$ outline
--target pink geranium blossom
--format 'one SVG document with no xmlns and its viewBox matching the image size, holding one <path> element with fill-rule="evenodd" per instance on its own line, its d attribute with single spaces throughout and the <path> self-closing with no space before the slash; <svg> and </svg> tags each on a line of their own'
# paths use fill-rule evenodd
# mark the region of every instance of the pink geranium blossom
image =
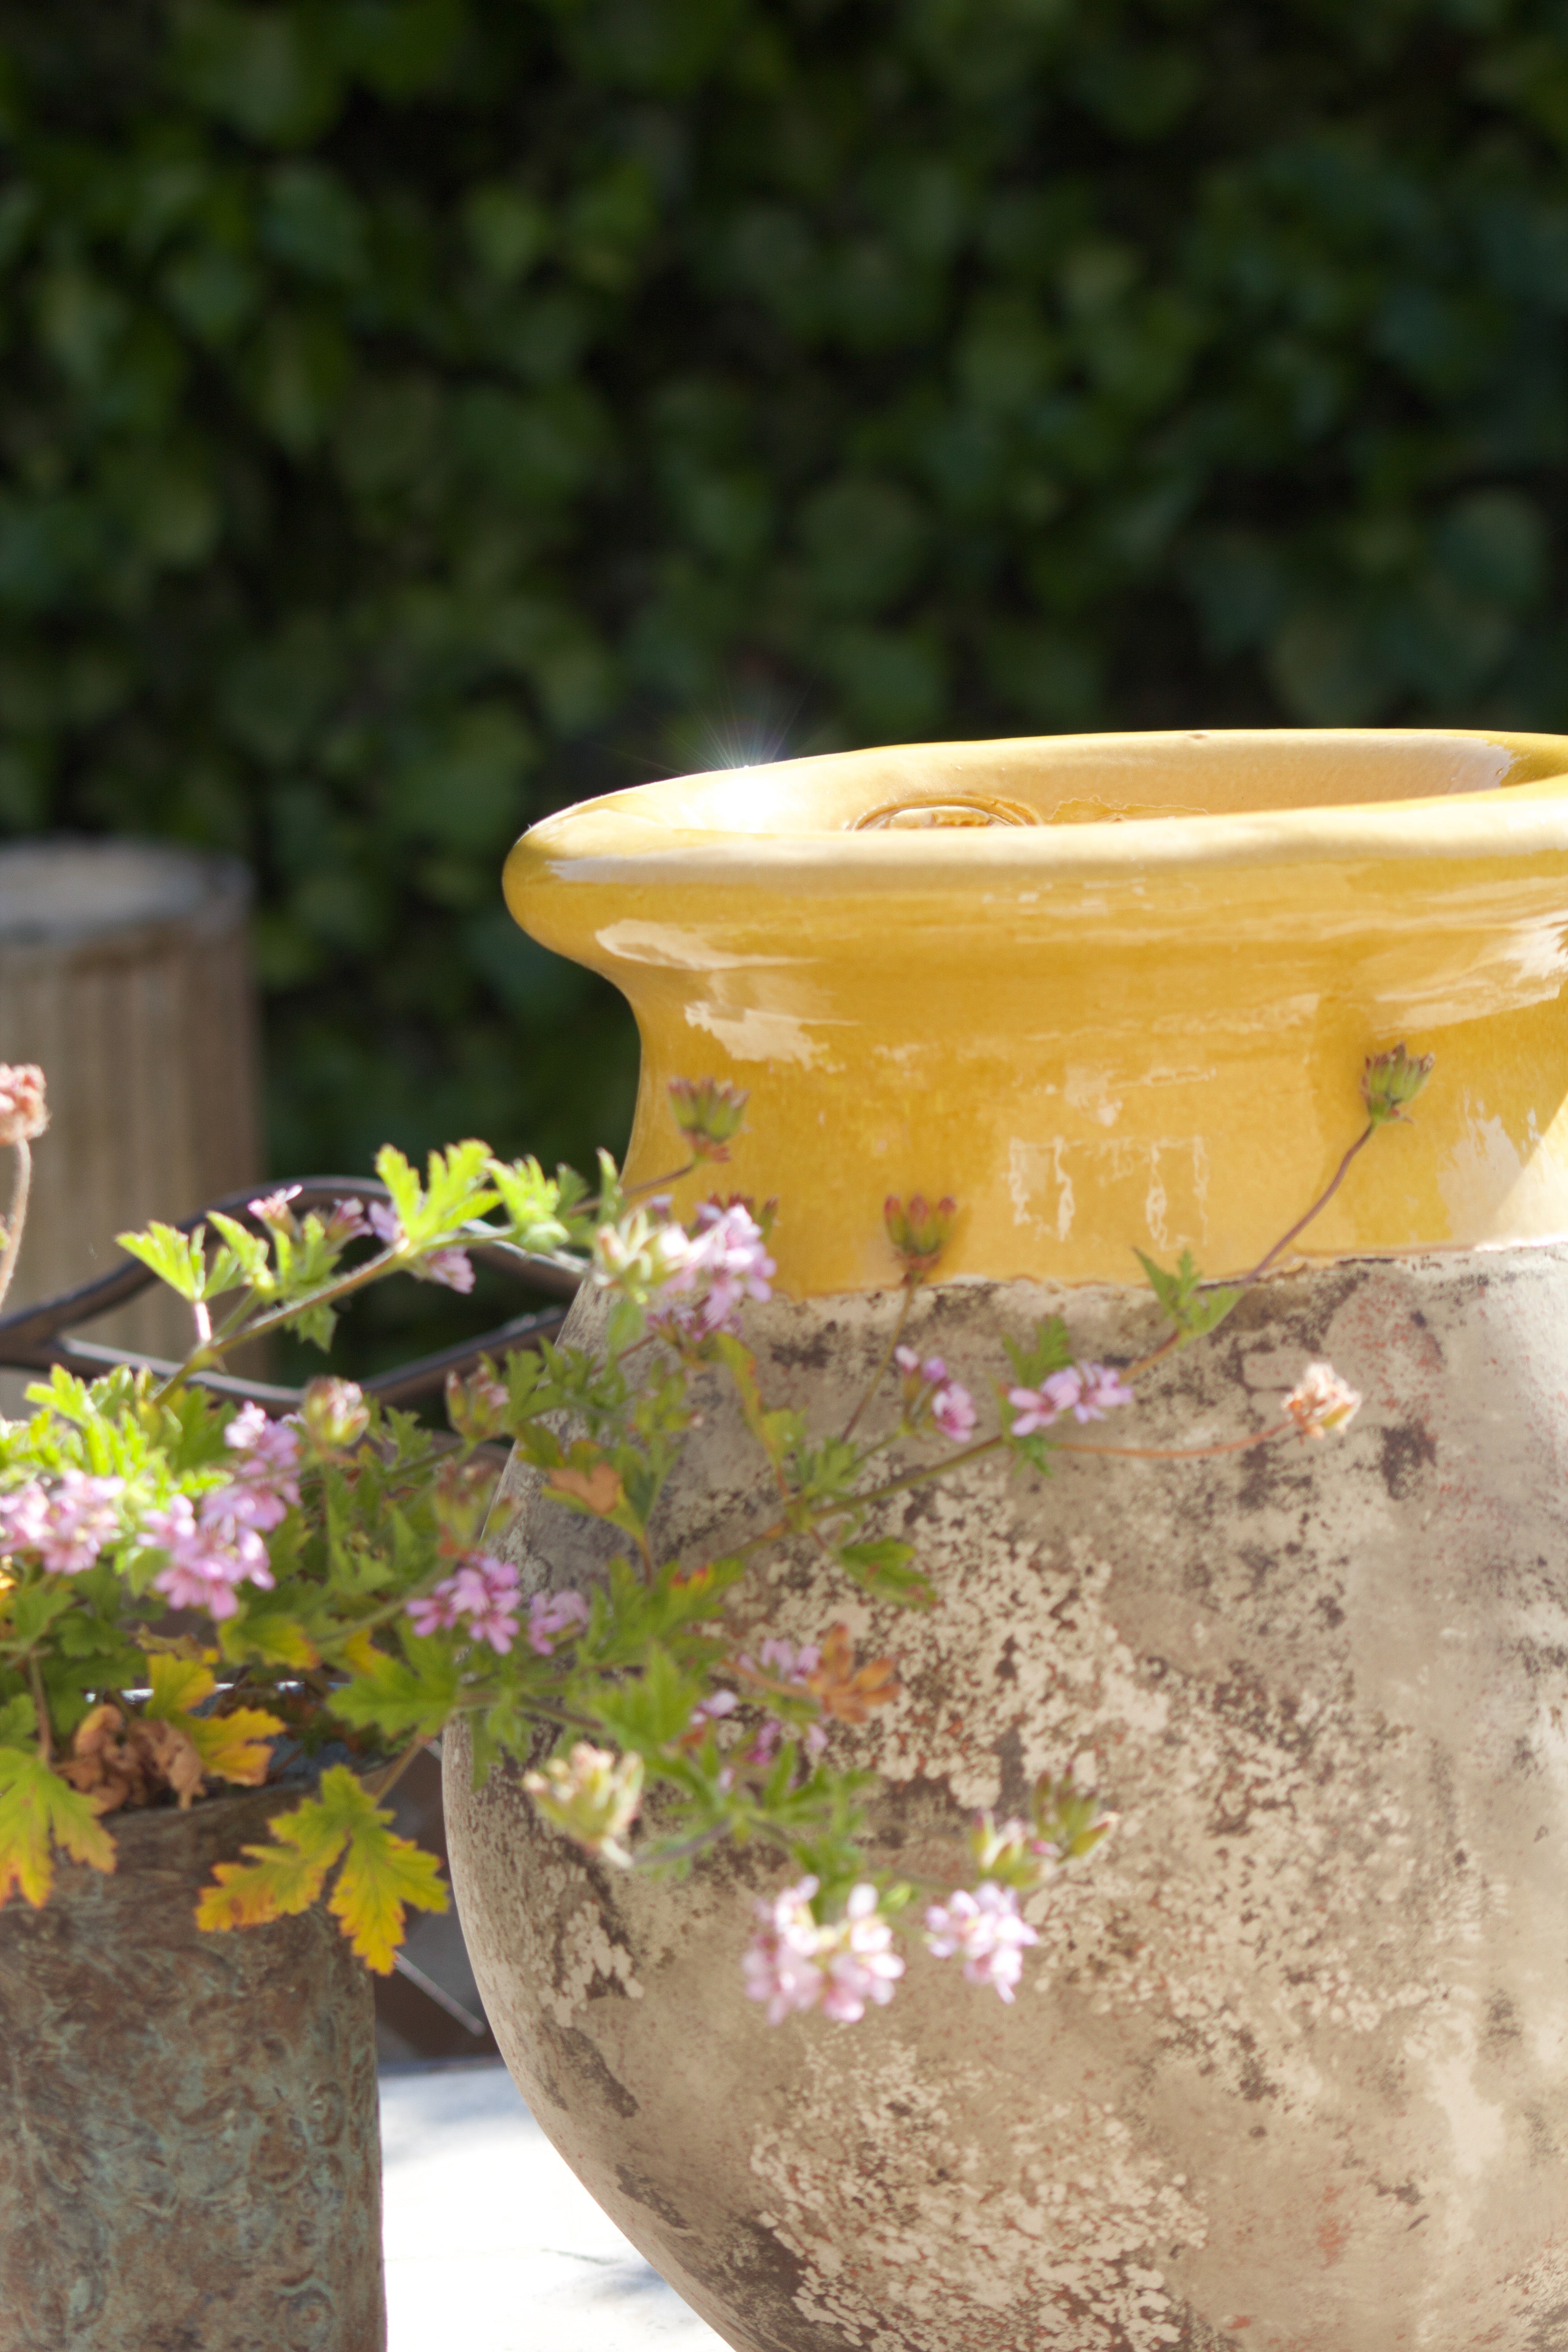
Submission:
<svg viewBox="0 0 1568 2352">
<path fill-rule="evenodd" d="M 1020 1438 L 1049 1428 L 1068 1413 L 1080 1424 L 1103 1419 L 1108 1409 L 1133 1402 L 1133 1393 L 1113 1369 L 1097 1362 L 1070 1365 L 1047 1376 L 1036 1387 L 1017 1386 L 1007 1391 L 1007 1402 L 1015 1409 L 1010 1434 Z"/>
<path fill-rule="evenodd" d="M 410 1599 L 405 1607 L 417 1633 L 423 1635 L 462 1628 L 502 1655 L 509 1654 L 519 1630 L 519 1570 L 515 1565 L 481 1552 L 471 1552 L 452 1575 L 439 1581 L 429 1594 Z M 577 1595 L 554 1596 L 561 1602 L 581 1601 Z M 531 1645 L 540 1650 L 531 1624 Z M 551 1597 L 534 1596 L 542 1604 Z M 565 1629 L 563 1623 L 552 1628 L 556 1632 Z M 548 1642 L 542 1654 L 550 1654 Z"/>
<path fill-rule="evenodd" d="M 527 1636 L 531 1649 L 541 1656 L 552 1655 L 553 1643 L 563 1634 L 580 1630 L 588 1623 L 590 1610 L 584 1596 L 574 1591 L 553 1593 L 536 1593 L 530 1598 Z"/>
<path fill-rule="evenodd" d="M 1358 1411 L 1363 1400 L 1327 1362 L 1311 1363 L 1296 1387 L 1284 1400 L 1284 1409 L 1303 1438 L 1321 1440 L 1329 1432 L 1344 1428 Z"/>
<path fill-rule="evenodd" d="M 237 1586 L 248 1581 L 267 1590 L 274 1586 L 266 1548 L 255 1526 L 247 1523 L 245 1512 L 265 1499 L 261 1495 L 231 1486 L 203 1496 L 198 1508 L 186 1495 L 175 1494 L 166 1507 L 149 1513 L 143 1523 L 143 1541 L 168 1553 L 167 1564 L 153 1579 L 153 1588 L 165 1595 L 176 1608 L 203 1608 L 217 1622 L 237 1613 Z"/>
<path fill-rule="evenodd" d="M 849 1894 L 842 1920 L 819 1924 L 810 1906 L 819 1881 L 808 1875 L 770 1900 L 759 1901 L 755 1907 L 762 1925 L 742 1958 L 746 1997 L 767 2004 L 769 2023 L 780 2024 L 791 2014 L 821 2006 L 824 2015 L 842 2023 L 862 2019 L 868 2004 L 887 2005 L 905 1969 L 903 1958 L 891 1949 L 892 1931 L 879 1916 L 878 1889 L 868 1882 L 857 1885 Z"/>
<path fill-rule="evenodd" d="M 958 1889 L 945 1903 L 929 1906 L 925 1916 L 927 1948 L 939 1958 L 963 1954 L 963 1976 L 972 1983 L 993 1986 L 1004 2002 L 1012 2002 L 1021 1973 L 1023 1949 L 1038 1942 L 1037 1932 L 1018 1915 L 1016 1893 L 1014 1888 L 985 1880 L 973 1893 Z"/>
<path fill-rule="evenodd" d="M 901 1344 L 894 1349 L 894 1360 L 901 1375 L 908 1426 L 918 1430 L 928 1413 L 940 1432 L 954 1443 L 963 1443 L 973 1433 L 978 1415 L 971 1391 L 950 1375 L 941 1355 L 921 1360 L 915 1349 Z"/>
<path fill-rule="evenodd" d="M 285 1423 L 269 1420 L 258 1404 L 247 1402 L 225 1429 L 225 1443 L 244 1457 L 234 1467 L 232 1488 L 217 1490 L 226 1499 L 222 1507 L 243 1523 L 266 1531 L 281 1523 L 289 1507 L 300 1503 L 298 1478 L 300 1443 L 298 1432 Z M 208 1496 L 204 1503 L 216 1504 L 218 1496 Z"/>
</svg>

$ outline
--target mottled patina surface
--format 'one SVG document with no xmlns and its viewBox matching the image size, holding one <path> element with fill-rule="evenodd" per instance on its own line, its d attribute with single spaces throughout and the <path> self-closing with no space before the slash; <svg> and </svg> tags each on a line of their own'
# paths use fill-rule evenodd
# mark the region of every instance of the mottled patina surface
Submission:
<svg viewBox="0 0 1568 2352">
<path fill-rule="evenodd" d="M 41 1911 L 12 1901 L 0 1918 L 0 2352 L 382 2352 L 381 2188 L 372 1993 L 365 1973 L 322 1908 L 241 1934 L 205 1935 L 194 1924 L 195 1897 L 213 1862 L 265 1835 L 267 1816 L 299 1792 L 274 1790 L 115 1821 L 121 1859 L 114 1876 L 68 1867 Z"/>
<path fill-rule="evenodd" d="M 783 1870 L 760 1852 L 708 1858 L 686 1887 L 645 1884 L 595 1865 L 536 1820 L 508 1773 L 474 1796 L 458 1740 L 447 1743 L 450 1835 L 458 1894 L 488 2014 L 542 2126 L 615 2219 L 731 2343 L 750 2352 L 1563 2352 L 1568 2334 L 1568 1251 L 1548 1248 L 1339 1265 L 1261 1285 L 1215 1339 L 1163 1364 L 1107 1439 L 1202 1443 L 1264 1424 L 1310 1359 L 1327 1357 L 1367 1398 L 1347 1436 L 1192 1465 L 1068 1463 L 1048 1482 L 985 1465 L 900 1507 L 943 1599 L 922 1619 L 871 1608 L 805 1548 L 760 1583 L 755 1604 L 796 1637 L 839 1619 L 901 1663 L 907 1696 L 841 1743 L 890 1783 L 877 1817 L 887 1863 L 942 1874 L 972 1807 L 1020 1804 L 1034 1774 L 1089 1757 L 1122 1823 L 1101 1859 L 1028 1906 L 1042 1938 L 1012 2011 L 917 1949 L 893 2005 L 850 2028 L 810 2019 L 771 2030 L 740 1989 L 752 1902 Z M 1156 1335 L 1146 1294 L 970 1283 L 921 1296 L 913 1331 L 979 1391 L 1000 1365 L 1000 1337 L 1062 1307 L 1082 1354 L 1131 1359 Z M 757 1310 L 750 1324 L 773 1398 L 837 1422 L 888 1328 L 894 1301 L 864 1296 Z M 711 1410 L 669 1503 L 669 1536 L 691 1553 L 746 1517 L 757 1465 L 728 1409 Z M 513 1542 L 537 1581 L 590 1576 L 599 1530 L 535 1504 Z"/>
</svg>

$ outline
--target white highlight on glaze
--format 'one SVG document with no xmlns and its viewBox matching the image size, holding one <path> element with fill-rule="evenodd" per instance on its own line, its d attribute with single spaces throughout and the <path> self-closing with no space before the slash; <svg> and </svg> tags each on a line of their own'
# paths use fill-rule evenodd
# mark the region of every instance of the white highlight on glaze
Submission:
<svg viewBox="0 0 1568 2352">
<path fill-rule="evenodd" d="M 1475 1233 L 1494 1241 L 1508 1241 L 1522 1234 L 1532 1238 L 1560 1221 L 1564 1171 L 1558 1136 L 1564 1124 L 1561 1119 L 1542 1138 L 1532 1123 L 1522 1151 L 1497 1115 L 1489 1116 L 1467 1091 L 1464 1106 L 1464 1131 L 1437 1176 L 1438 1188 L 1455 1232 Z"/>
<path fill-rule="evenodd" d="M 802 1017 L 781 1010 L 748 1006 L 732 1013 L 698 1002 L 684 1007 L 687 1024 L 713 1035 L 736 1062 L 788 1062 L 806 1070 L 824 1066 L 828 1059 L 823 1044 L 812 1035 Z"/>
<path fill-rule="evenodd" d="M 1010 1139 L 1006 1180 L 1016 1225 L 1032 1227 L 1061 1243 L 1068 1238 L 1076 1215 L 1079 1182 L 1092 1195 L 1105 1223 L 1114 1222 L 1112 1211 L 1125 1203 L 1120 1220 L 1131 1242 L 1142 1233 L 1160 1250 L 1202 1245 L 1207 1238 L 1211 1167 L 1206 1143 L 1200 1136 L 1144 1140 L 1130 1137 L 1086 1138 Z"/>
<path fill-rule="evenodd" d="M 733 954 L 712 946 L 702 932 L 667 924 L 627 919 L 607 925 L 596 934 L 596 943 L 609 954 L 622 961 L 683 971 L 708 971 L 787 966 L 804 960 L 784 955 Z"/>
</svg>

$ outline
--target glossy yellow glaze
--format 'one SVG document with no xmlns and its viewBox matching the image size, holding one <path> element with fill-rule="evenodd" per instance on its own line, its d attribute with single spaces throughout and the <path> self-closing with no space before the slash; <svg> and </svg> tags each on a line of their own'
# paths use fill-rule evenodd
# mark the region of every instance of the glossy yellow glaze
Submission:
<svg viewBox="0 0 1568 2352">
<path fill-rule="evenodd" d="M 749 1124 L 731 1161 L 679 1187 L 682 1210 L 714 1189 L 782 1197 L 775 1243 L 782 1283 L 799 1295 L 883 1286 L 897 1276 L 880 1218 L 887 1193 L 954 1194 L 963 1214 L 942 1276 L 1136 1281 L 1135 1244 L 1169 1261 L 1184 1244 L 1215 1276 L 1251 1265 L 1326 1181 L 1362 1123 L 1357 1080 L 1363 1055 L 1402 1039 L 1438 1058 L 1414 1125 L 1378 1138 L 1301 1247 L 1315 1257 L 1528 1241 L 1568 1234 L 1568 738 L 1370 730 L 1169 733 L 902 747 L 675 779 L 569 808 L 525 835 L 506 866 L 508 904 L 532 937 L 613 979 L 637 1015 L 645 1062 L 627 1172 L 635 1181 L 661 1174 L 680 1156 L 664 1093 L 670 1076 L 716 1074 L 751 1089 Z"/>
</svg>

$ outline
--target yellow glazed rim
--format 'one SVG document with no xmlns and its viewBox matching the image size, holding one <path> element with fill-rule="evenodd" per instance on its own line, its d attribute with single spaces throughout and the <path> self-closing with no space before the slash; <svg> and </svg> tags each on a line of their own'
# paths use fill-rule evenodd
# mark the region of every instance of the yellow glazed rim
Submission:
<svg viewBox="0 0 1568 2352">
<path fill-rule="evenodd" d="M 1516 855 L 1568 845 L 1568 739 L 1550 735 L 1458 730 L 1201 730 L 1047 737 L 891 747 L 682 776 L 584 802 L 544 821 L 521 838 L 507 865 L 507 898 L 521 921 L 521 896 L 542 866 L 570 880 L 609 880 L 625 859 L 671 880 L 842 877 L 847 887 L 981 885 L 991 869 L 1038 868 L 1068 877 L 1183 867 L 1357 857 L 1496 854 L 1502 835 Z M 900 830 L 867 822 L 889 810 L 967 803 L 1034 808 L 1035 823 Z M 1085 814 L 1096 799 L 1108 809 L 1104 822 Z"/>
<path fill-rule="evenodd" d="M 637 1181 L 669 1169 L 677 1143 L 664 1096 L 670 1076 L 713 1074 L 751 1089 L 750 1123 L 723 1190 L 783 1196 L 777 1253 L 785 1286 L 805 1293 L 881 1286 L 895 1272 L 880 1226 L 884 1195 L 952 1192 L 963 1211 L 943 1275 L 1126 1281 L 1134 1245 L 1168 1259 L 1186 1245 L 1215 1276 L 1250 1265 L 1313 1196 L 1357 1129 L 1361 1057 L 1402 1037 L 1440 1062 L 1416 1128 L 1381 1141 L 1304 1244 L 1316 1255 L 1505 1244 L 1568 1234 L 1568 739 L 1476 730 L 1196 730 L 896 747 L 672 779 L 577 805 L 531 829 L 510 854 L 504 884 L 511 912 L 537 940 L 611 976 L 637 1013 L 645 1065 L 627 1172 Z M 710 1171 L 678 1190 L 682 1211 L 714 1186 Z"/>
</svg>

